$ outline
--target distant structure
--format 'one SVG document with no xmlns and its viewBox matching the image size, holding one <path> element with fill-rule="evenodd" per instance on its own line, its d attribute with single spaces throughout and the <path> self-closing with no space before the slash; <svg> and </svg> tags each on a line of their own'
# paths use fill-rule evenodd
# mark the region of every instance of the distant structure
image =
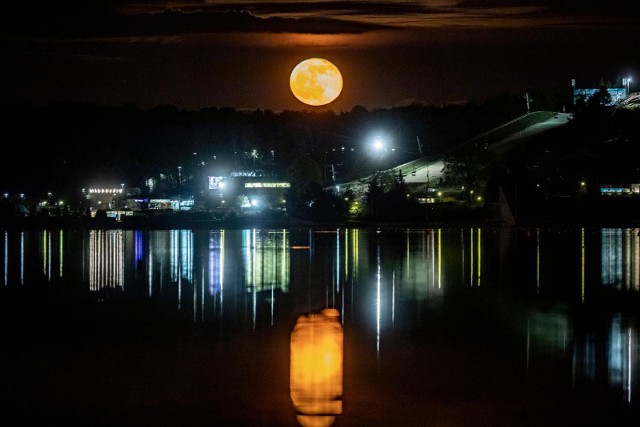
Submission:
<svg viewBox="0 0 640 427">
<path fill-rule="evenodd" d="M 607 105 L 609 106 L 617 104 L 627 97 L 629 93 L 629 84 L 625 81 L 626 86 L 620 87 L 610 88 L 606 88 L 610 96 L 611 100 Z M 581 98 L 587 100 L 590 98 L 600 90 L 600 88 L 576 88 L 576 83 L 574 78 L 571 81 L 573 92 L 573 102 L 575 106 L 577 101 Z"/>
</svg>

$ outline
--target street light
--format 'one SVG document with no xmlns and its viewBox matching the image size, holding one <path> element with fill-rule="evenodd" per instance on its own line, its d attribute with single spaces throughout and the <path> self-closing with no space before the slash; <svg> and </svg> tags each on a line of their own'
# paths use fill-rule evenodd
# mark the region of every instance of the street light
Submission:
<svg viewBox="0 0 640 427">
<path fill-rule="evenodd" d="M 385 146 L 384 142 L 381 136 L 377 135 L 374 140 L 373 146 L 375 151 L 377 152 L 381 152 L 384 150 Z"/>
<path fill-rule="evenodd" d="M 375 173 L 379 173 L 383 160 L 384 156 L 387 151 L 387 139 L 380 135 L 376 135 L 373 139 L 372 146 L 372 152 L 375 159 Z"/>
<path fill-rule="evenodd" d="M 631 76 L 626 78 L 623 78 L 623 85 L 626 85 L 626 95 L 628 96 L 630 93 L 630 84 L 632 80 Z"/>
<path fill-rule="evenodd" d="M 383 138 L 379 133 L 373 137 L 372 148 L 372 152 L 374 157 L 374 173 L 370 184 L 376 184 L 372 187 L 370 187 L 370 191 L 375 187 L 376 192 L 370 192 L 370 209 L 372 217 L 375 217 L 375 209 L 377 202 L 375 199 L 380 195 L 377 193 L 382 192 L 381 173 L 383 158 L 387 149 L 386 144 L 387 138 Z"/>
</svg>

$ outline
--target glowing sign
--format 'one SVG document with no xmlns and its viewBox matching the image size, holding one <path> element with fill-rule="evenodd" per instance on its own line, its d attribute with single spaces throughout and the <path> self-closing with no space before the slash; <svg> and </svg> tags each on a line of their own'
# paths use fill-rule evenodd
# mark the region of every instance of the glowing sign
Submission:
<svg viewBox="0 0 640 427">
<path fill-rule="evenodd" d="M 222 188 L 223 187 L 223 183 L 224 177 L 218 176 L 209 176 L 208 179 L 208 188 L 213 190 Z"/>
<path fill-rule="evenodd" d="M 94 188 L 90 189 L 89 188 L 89 193 L 92 194 L 118 194 L 123 192 L 123 188 L 100 188 L 92 189 Z"/>
<path fill-rule="evenodd" d="M 290 187 L 290 183 L 262 183 L 258 182 L 260 183 L 245 183 L 245 188 L 288 188 Z"/>
<path fill-rule="evenodd" d="M 230 174 L 230 176 L 235 177 L 254 177 L 258 176 L 255 171 L 232 171 Z"/>
<path fill-rule="evenodd" d="M 601 193 L 604 194 L 627 194 L 632 192 L 632 189 L 629 187 L 621 187 L 605 186 L 601 186 Z"/>
<path fill-rule="evenodd" d="M 626 88 L 607 88 L 607 92 L 608 92 L 611 98 L 611 102 L 605 105 L 613 105 L 618 103 L 626 97 L 627 93 Z M 600 89 L 591 88 L 587 89 L 575 89 L 573 94 L 574 98 L 574 105 L 580 97 L 584 97 L 585 100 L 587 100 L 599 92 Z"/>
<path fill-rule="evenodd" d="M 149 202 L 149 209 L 171 209 L 172 207 L 172 201 L 169 199 L 151 199 Z"/>
</svg>

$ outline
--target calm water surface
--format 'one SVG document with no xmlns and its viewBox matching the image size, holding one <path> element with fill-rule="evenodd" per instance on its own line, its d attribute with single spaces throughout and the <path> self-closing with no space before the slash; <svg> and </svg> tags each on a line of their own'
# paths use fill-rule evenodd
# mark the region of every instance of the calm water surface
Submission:
<svg viewBox="0 0 640 427">
<path fill-rule="evenodd" d="M 5 399 L 18 419 L 28 420 L 37 413 L 66 420 L 84 419 L 111 425 L 297 425 L 289 396 L 289 335 L 297 318 L 328 308 L 337 308 L 344 333 L 344 379 L 343 410 L 333 425 L 602 425 L 640 422 L 640 362 L 638 320 L 640 316 L 640 236 L 637 228 L 439 228 L 429 229 L 67 230 L 3 230 L 0 237 L 3 331 L 8 346 L 2 357 Z"/>
</svg>

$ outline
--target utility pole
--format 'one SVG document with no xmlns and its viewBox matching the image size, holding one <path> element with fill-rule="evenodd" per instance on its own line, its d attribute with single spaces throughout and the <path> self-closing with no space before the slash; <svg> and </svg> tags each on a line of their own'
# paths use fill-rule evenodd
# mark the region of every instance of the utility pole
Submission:
<svg viewBox="0 0 640 427">
<path fill-rule="evenodd" d="M 429 210 L 429 195 L 430 197 L 429 190 L 430 183 L 429 176 L 429 165 L 428 162 L 426 166 L 427 178 L 426 196 L 425 201 L 425 222 L 429 221 L 428 208 Z"/>
<path fill-rule="evenodd" d="M 530 111 L 530 102 L 532 101 L 529 96 L 528 92 L 526 92 L 525 95 L 526 104 L 527 112 L 528 114 Z"/>
<path fill-rule="evenodd" d="M 427 162 L 426 168 L 427 184 L 427 192 L 428 194 L 430 184 L 429 171 L 429 165 Z"/>
<path fill-rule="evenodd" d="M 626 96 L 629 96 L 630 92 L 630 84 L 632 80 L 631 77 L 626 77 L 625 79 L 624 77 L 622 82 L 625 87 L 626 91 Z"/>
</svg>

